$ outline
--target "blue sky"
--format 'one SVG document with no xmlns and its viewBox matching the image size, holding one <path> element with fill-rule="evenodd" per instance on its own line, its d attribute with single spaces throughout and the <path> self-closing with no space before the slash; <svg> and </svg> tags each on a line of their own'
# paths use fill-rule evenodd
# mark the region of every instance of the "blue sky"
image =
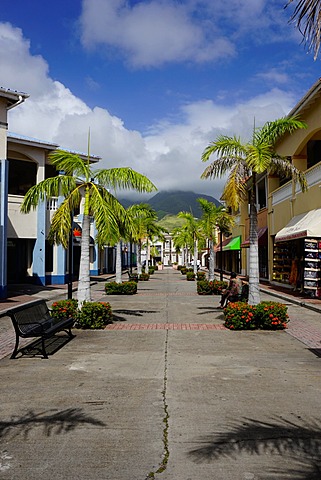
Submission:
<svg viewBox="0 0 321 480">
<path fill-rule="evenodd" d="M 245 139 L 250 137 L 254 119 L 257 125 L 287 114 L 320 76 L 320 60 L 314 60 L 301 43 L 301 35 L 288 21 L 292 10 L 283 8 L 286 0 L 151 0 L 147 1 L 103 0 L 46 0 L 2 0 L 0 15 L 0 86 L 27 92 L 31 96 L 23 105 L 9 112 L 9 131 L 59 143 L 62 147 L 86 151 L 88 129 L 91 129 L 91 153 L 102 156 L 101 167 L 129 166 L 147 175 L 161 191 L 174 189 L 191 190 L 219 198 L 222 190 L 222 180 L 199 180 L 206 165 L 200 159 L 203 148 L 219 134 L 236 134 Z"/>
</svg>

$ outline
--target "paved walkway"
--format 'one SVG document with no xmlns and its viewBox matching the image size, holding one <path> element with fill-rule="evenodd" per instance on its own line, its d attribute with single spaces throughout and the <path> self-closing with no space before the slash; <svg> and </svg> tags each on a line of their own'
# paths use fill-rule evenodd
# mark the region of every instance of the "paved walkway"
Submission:
<svg viewBox="0 0 321 480">
<path fill-rule="evenodd" d="M 195 296 L 195 283 L 186 281 L 177 271 L 168 269 L 154 274 L 150 281 L 138 283 L 138 294 L 130 297 L 104 295 L 104 282 L 97 281 L 92 287 L 93 300 L 110 300 L 115 318 L 105 331 L 75 330 L 76 338 L 62 345 L 53 341 L 49 346 L 49 361 L 26 355 L 11 361 L 6 355 L 0 361 L 1 406 L 0 431 L 0 477 L 4 480 L 29 479 L 74 480 L 229 480 L 305 479 L 320 478 L 321 439 L 320 402 L 321 383 L 318 350 L 321 328 L 319 307 L 308 308 L 282 297 L 288 306 L 291 320 L 288 331 L 273 332 L 265 331 L 233 332 L 224 328 L 222 311 L 216 308 L 218 297 Z M 26 297 L 47 298 L 49 302 L 63 290 L 38 291 Z M 0 321 L 6 339 L 10 323 L 5 315 Z M 262 292 L 262 299 L 272 299 L 270 292 Z"/>
<path fill-rule="evenodd" d="M 67 298 L 67 285 L 50 286 L 46 287 L 22 284 L 13 286 L 8 293 L 8 298 L 0 301 L 0 359 L 12 353 L 15 341 L 15 334 L 10 321 L 8 317 L 3 317 L 8 309 L 41 298 L 50 301 L 61 298 Z M 321 299 L 309 298 L 299 292 L 295 292 L 285 287 L 261 284 L 262 300 L 279 300 L 290 305 L 295 305 L 321 313 Z M 302 314 L 298 315 L 293 312 L 288 326 L 287 333 L 304 343 L 308 347 L 318 349 L 321 344 L 321 318 L 320 327 L 312 324 L 308 321 L 302 322 Z M 106 330 L 151 330 L 155 329 L 168 330 L 224 330 L 223 322 L 219 324 L 196 324 L 190 323 L 162 324 L 152 323 L 144 324 L 126 323 L 122 324 L 114 323 L 108 326 Z M 138 296 L 143 297 L 186 296 L 186 292 L 182 291 L 169 292 L 145 288 L 148 284 L 140 282 Z M 104 283 L 114 277 L 113 274 L 92 278 L 92 294 L 94 300 L 107 300 L 102 292 Z M 166 285 L 177 282 L 178 275 L 166 277 Z M 204 298 L 198 296 L 195 289 L 189 292 L 189 297 L 195 297 Z M 29 339 L 21 339 L 21 346 L 30 343 Z M 165 271 L 173 273 L 171 269 L 165 269 Z M 77 286 L 76 281 L 74 285 L 74 292 Z M 158 276 L 162 272 L 157 272 Z M 214 304 L 218 303 L 215 299 Z"/>
<path fill-rule="evenodd" d="M 29 479 L 74 480 L 220 480 L 316 479 L 321 470 L 320 409 L 321 382 L 317 340 L 321 332 L 319 312 L 282 299 L 288 305 L 292 326 L 287 331 L 271 332 L 267 331 L 233 332 L 224 328 L 222 311 L 216 308 L 219 298 L 195 295 L 195 283 L 189 282 L 177 271 L 168 269 L 155 273 L 148 282 L 140 282 L 138 294 L 133 296 L 108 296 L 114 315 L 114 323 L 102 331 L 75 330 L 76 337 L 63 345 L 54 339 L 50 344 L 49 361 L 26 355 L 13 360 L 3 357 L 0 361 L 1 402 L 0 409 L 0 477 L 4 480 Z M 93 300 L 105 300 L 104 282 L 97 282 L 92 287 Z M 271 299 L 270 293 L 262 292 L 262 299 Z M 5 316 L 0 319 L 4 333 Z M 35 292 L 36 297 L 47 295 L 43 292 Z"/>
</svg>

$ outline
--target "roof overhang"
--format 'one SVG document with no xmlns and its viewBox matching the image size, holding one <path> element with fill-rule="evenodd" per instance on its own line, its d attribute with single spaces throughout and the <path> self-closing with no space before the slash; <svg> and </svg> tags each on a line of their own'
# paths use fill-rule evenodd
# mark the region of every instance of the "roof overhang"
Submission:
<svg viewBox="0 0 321 480">
<path fill-rule="evenodd" d="M 30 95 L 26 93 L 4 88 L 5 87 L 0 87 L 0 98 L 4 98 L 6 100 L 7 104 L 7 110 L 8 110 L 24 102 L 29 96 Z"/>
</svg>

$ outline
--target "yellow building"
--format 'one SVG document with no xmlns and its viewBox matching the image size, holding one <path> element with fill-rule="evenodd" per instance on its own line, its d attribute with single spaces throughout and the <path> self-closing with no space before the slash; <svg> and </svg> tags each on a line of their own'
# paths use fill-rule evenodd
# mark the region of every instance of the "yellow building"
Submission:
<svg viewBox="0 0 321 480">
<path fill-rule="evenodd" d="M 291 111 L 288 116 L 296 115 L 307 123 L 307 129 L 298 130 L 291 134 L 287 134 L 277 143 L 276 151 L 283 156 L 289 157 L 295 166 L 305 172 L 308 186 L 308 190 L 302 193 L 299 185 L 290 180 L 265 174 L 261 176 L 257 186 L 258 220 L 260 266 L 260 278 L 266 278 L 272 283 L 281 284 L 291 288 L 303 290 L 306 294 L 321 297 L 321 146 L 321 79 L 319 79 Z M 242 273 L 247 274 L 247 256 L 248 218 L 247 205 L 242 205 L 240 224 L 244 225 L 244 235 L 242 235 Z"/>
</svg>

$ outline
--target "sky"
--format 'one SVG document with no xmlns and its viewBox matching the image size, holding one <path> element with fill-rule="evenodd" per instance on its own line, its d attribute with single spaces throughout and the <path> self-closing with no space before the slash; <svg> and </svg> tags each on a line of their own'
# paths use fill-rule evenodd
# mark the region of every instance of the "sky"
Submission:
<svg viewBox="0 0 321 480">
<path fill-rule="evenodd" d="M 30 94 L 25 103 L 9 111 L 9 131 L 56 143 L 65 148 L 87 153 L 88 133 L 90 129 L 90 154 L 102 156 L 98 168 L 130 167 L 148 177 L 160 191 L 185 190 L 220 198 L 225 179 L 201 180 L 200 176 L 208 164 L 201 161 L 201 155 L 206 146 L 220 135 L 236 135 L 246 142 L 250 138 L 254 123 L 258 126 L 287 114 L 320 76 L 320 59 L 315 60 L 302 43 L 302 37 L 289 18 L 297 1 L 284 10 L 285 0 L 68 0 L 1 0 L 0 21 L 0 86 Z"/>
</svg>

